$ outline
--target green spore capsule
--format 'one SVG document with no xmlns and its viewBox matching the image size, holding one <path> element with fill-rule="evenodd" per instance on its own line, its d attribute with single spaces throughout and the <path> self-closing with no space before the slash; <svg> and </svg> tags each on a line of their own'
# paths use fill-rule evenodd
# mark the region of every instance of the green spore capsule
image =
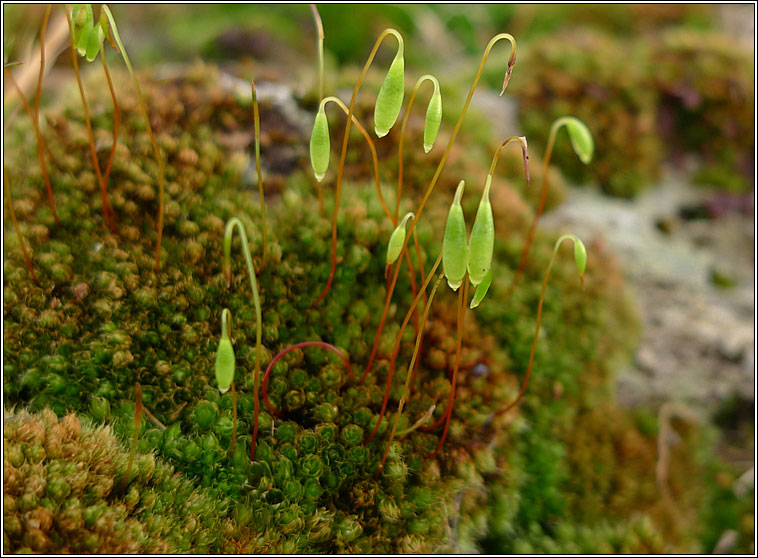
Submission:
<svg viewBox="0 0 758 558">
<path fill-rule="evenodd" d="M 427 107 L 424 131 L 424 150 L 426 154 L 431 150 L 435 141 L 440 127 L 442 115 L 442 102 L 440 88 L 437 79 L 432 76 L 425 76 L 432 81 L 434 87 L 434 91 Z"/>
<path fill-rule="evenodd" d="M 403 218 L 399 225 L 396 227 L 391 236 L 388 244 L 386 265 L 388 266 L 393 264 L 398 259 L 405 241 L 407 223 L 414 218 L 414 213 L 409 211 Z"/>
<path fill-rule="evenodd" d="M 87 53 L 87 49 L 92 31 L 94 27 L 94 17 L 91 4 L 80 5 L 74 5 L 73 12 L 74 15 L 73 20 L 77 23 L 74 27 L 74 41 L 79 55 L 84 57 Z"/>
<path fill-rule="evenodd" d="M 488 175 L 472 229 L 469 243 L 468 266 L 469 277 L 472 285 L 477 286 L 482 282 L 491 268 L 494 248 L 494 221 L 492 207 L 489 198 L 489 194 L 492 176 Z"/>
<path fill-rule="evenodd" d="M 330 152 L 330 139 L 328 121 L 325 112 L 325 99 L 320 105 L 315 119 L 310 142 L 310 150 L 311 162 L 316 179 L 321 183 L 329 166 Z"/>
<path fill-rule="evenodd" d="M 592 135 L 589 129 L 582 121 L 577 118 L 570 116 L 562 119 L 564 125 L 566 126 L 573 149 L 579 158 L 584 164 L 588 164 L 592 159 L 594 148 L 594 143 Z"/>
<path fill-rule="evenodd" d="M 574 247 L 574 257 L 576 268 L 581 280 L 582 288 L 584 288 L 584 275 L 586 270 L 587 260 L 587 253 L 586 248 L 582 241 L 575 235 L 570 234 L 560 236 L 554 245 L 554 254 L 557 253 L 559 247 L 562 242 L 567 239 L 572 240 Z"/>
<path fill-rule="evenodd" d="M 376 135 L 380 138 L 386 135 L 395 123 L 399 114 L 402 105 L 404 94 L 404 47 L 403 40 L 399 33 L 393 32 L 399 43 L 398 50 L 377 96 L 374 118 Z"/>
<path fill-rule="evenodd" d="M 468 251 L 465 221 L 461 201 L 466 181 L 461 180 L 458 186 L 452 203 L 449 212 L 444 233 L 442 250 L 443 256 L 443 269 L 450 288 L 456 291 L 461 285 L 466 272 L 468 257 Z"/>
<path fill-rule="evenodd" d="M 234 378 L 235 362 L 235 357 L 233 347 L 229 336 L 228 327 L 228 321 L 230 318 L 230 311 L 225 308 L 222 312 L 222 331 L 221 338 L 218 345 L 215 364 L 215 373 L 219 391 L 223 394 L 228 391 Z"/>
<path fill-rule="evenodd" d="M 101 25 L 96 25 L 91 31 L 87 40 L 85 54 L 86 60 L 90 62 L 94 61 L 101 48 L 105 35 Z"/>
<path fill-rule="evenodd" d="M 470 304 L 471 309 L 475 308 L 479 305 L 486 295 L 491 285 L 493 277 L 493 268 L 490 268 L 489 272 L 486 275 L 482 281 L 477 287 L 473 298 Z"/>
</svg>

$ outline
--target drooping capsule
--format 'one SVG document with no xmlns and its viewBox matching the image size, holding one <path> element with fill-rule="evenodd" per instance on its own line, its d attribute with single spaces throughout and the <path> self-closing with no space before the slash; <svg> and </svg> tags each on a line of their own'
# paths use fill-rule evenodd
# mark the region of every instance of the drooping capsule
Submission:
<svg viewBox="0 0 758 558">
<path fill-rule="evenodd" d="M 461 203 L 465 183 L 462 179 L 458 186 L 452 203 L 449 212 L 444 233 L 442 250 L 443 258 L 443 269 L 449 285 L 455 291 L 460 287 L 466 272 L 468 257 L 465 220 Z"/>
<path fill-rule="evenodd" d="M 329 166 L 330 152 L 330 139 L 328 121 L 325 112 L 325 101 L 320 104 L 315 120 L 310 141 L 310 152 L 311 162 L 316 179 L 321 183 Z"/>
<path fill-rule="evenodd" d="M 573 148 L 578 157 L 584 164 L 588 164 L 592 158 L 594 150 L 594 143 L 592 135 L 589 129 L 582 121 L 575 117 L 565 117 L 564 125 L 566 125 L 570 140 Z"/>
<path fill-rule="evenodd" d="M 582 288 L 584 288 L 584 275 L 586 270 L 587 260 L 587 254 L 586 249 L 582 241 L 578 237 L 574 236 L 574 253 L 575 263 L 581 280 Z"/>
<path fill-rule="evenodd" d="M 388 266 L 393 264 L 398 258 L 405 242 L 406 232 L 406 226 L 409 221 L 414 218 L 414 213 L 408 212 L 403 218 L 393 232 L 388 243 L 386 265 Z"/>
<path fill-rule="evenodd" d="M 398 34 L 399 47 L 383 83 L 377 95 L 374 118 L 376 135 L 380 138 L 386 135 L 395 123 L 399 114 L 402 105 L 404 94 L 404 60 L 402 40 Z"/>
<path fill-rule="evenodd" d="M 468 266 L 469 277 L 472 285 L 477 286 L 482 282 L 491 268 L 494 248 L 494 219 L 489 194 L 492 176 L 488 175 L 472 229 L 469 243 Z"/>
<path fill-rule="evenodd" d="M 94 17 L 91 4 L 87 4 L 83 5 L 79 4 L 74 6 L 73 11 L 74 31 L 74 41 L 77 51 L 80 56 L 85 56 L 87 52 L 87 46 L 94 27 Z"/>
<path fill-rule="evenodd" d="M 582 288 L 584 288 L 584 275 L 586 270 L 587 260 L 587 253 L 586 248 L 582 241 L 575 235 L 571 234 L 566 234 L 558 238 L 554 246 L 554 254 L 557 253 L 559 247 L 564 240 L 571 239 L 574 246 L 574 258 L 576 267 L 582 284 Z"/>
<path fill-rule="evenodd" d="M 234 378 L 235 364 L 235 357 L 233 348 L 229 334 L 228 322 L 230 318 L 230 311 L 225 308 L 222 312 L 222 332 L 217 349 L 215 364 L 215 373 L 219 391 L 223 394 L 228 391 Z"/>
<path fill-rule="evenodd" d="M 441 94 L 438 81 L 432 76 L 429 77 L 435 87 L 427 108 L 424 131 L 424 150 L 426 154 L 431 150 L 435 141 L 440 127 L 442 115 L 442 105 Z"/>
<path fill-rule="evenodd" d="M 491 268 L 487 274 L 484 279 L 476 288 L 474 296 L 470 304 L 471 309 L 475 308 L 479 305 L 486 295 L 491 285 L 493 277 L 493 268 Z"/>
<path fill-rule="evenodd" d="M 105 36 L 102 26 L 98 24 L 94 26 L 89 34 L 86 45 L 85 53 L 85 57 L 88 62 L 94 61 L 99 52 Z"/>
</svg>

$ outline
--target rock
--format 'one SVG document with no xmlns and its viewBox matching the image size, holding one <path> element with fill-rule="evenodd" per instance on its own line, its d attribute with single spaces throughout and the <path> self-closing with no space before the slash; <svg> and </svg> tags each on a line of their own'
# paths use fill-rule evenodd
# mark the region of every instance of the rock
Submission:
<svg viewBox="0 0 758 558">
<path fill-rule="evenodd" d="M 642 337 L 632 365 L 619 374 L 617 388 L 620 402 L 626 405 L 646 405 L 671 400 L 713 408 L 735 394 L 753 401 L 754 362 L 753 289 L 754 284 L 753 221 L 748 215 L 732 214 L 717 220 L 684 220 L 679 213 L 681 207 L 704 202 L 710 193 L 692 187 L 679 176 L 668 175 L 662 184 L 633 201 L 606 198 L 588 189 L 571 191 L 567 203 L 543 218 L 543 226 L 572 231 L 588 243 L 596 237 L 605 238 L 610 248 L 618 253 L 627 278 L 637 297 L 642 323 Z M 713 267 L 731 278 L 734 285 L 727 289 L 713 283 Z M 660 226 L 662 220 L 668 223 L 664 231 Z"/>
</svg>

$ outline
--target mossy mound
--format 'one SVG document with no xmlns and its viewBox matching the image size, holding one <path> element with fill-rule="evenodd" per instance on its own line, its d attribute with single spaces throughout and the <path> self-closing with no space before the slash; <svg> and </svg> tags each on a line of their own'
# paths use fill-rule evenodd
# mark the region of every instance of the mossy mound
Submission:
<svg viewBox="0 0 758 558">
<path fill-rule="evenodd" d="M 538 235 L 521 286 L 505 306 L 502 302 L 517 264 L 529 220 L 513 196 L 492 194 L 495 217 L 513 225 L 495 241 L 495 277 L 487 302 L 467 316 L 456 400 L 446 444 L 436 458 L 426 459 L 440 441 L 441 430 L 396 436 L 384 468 L 376 474 L 401 393 L 415 335 L 412 326 L 404 334 L 386 415 L 372 441 L 362 443 L 378 422 L 393 344 L 412 295 L 409 277 L 403 271 L 379 345 L 377 362 L 363 385 L 352 385 L 340 360 L 314 347 L 292 352 L 273 368 L 268 395 L 283 418 L 261 411 L 254 462 L 249 459 L 254 411 L 255 313 L 238 238 L 234 239 L 231 289 L 221 271 L 223 223 L 238 216 L 245 224 L 257 273 L 263 309 L 263 364 L 294 342 L 321 340 L 344 350 L 359 375 L 367 362 L 385 299 L 384 256 L 392 225 L 384 215 L 374 189 L 365 182 L 345 182 L 338 224 L 338 269 L 331 292 L 320 306 L 311 308 L 329 274 L 330 221 L 321 214 L 309 180 L 301 171 L 306 141 L 273 105 L 262 104 L 269 154 L 279 150 L 285 160 L 268 198 L 265 266 L 261 214 L 256 195 L 246 182 L 250 136 L 240 141 L 248 108 L 218 87 L 208 68 L 145 86 L 153 125 L 167 160 L 166 215 L 160 274 L 154 262 L 157 169 L 136 103 L 124 93 L 122 130 L 108 193 L 119 223 L 118 236 L 107 232 L 79 109 L 74 101 L 48 112 L 44 131 L 55 161 L 49 166 L 61 225 L 56 225 L 45 198 L 42 176 L 26 162 L 35 160 L 27 123 L 20 119 L 11 130 L 5 155 L 22 234 L 31 249 L 39 286 L 30 280 L 16 235 L 6 229 L 4 403 L 107 423 L 127 443 L 134 436 L 135 384 L 141 384 L 144 404 L 157 419 L 141 421 L 137 447 L 141 464 L 159 456 L 197 487 L 190 498 L 214 498 L 217 510 L 206 519 L 220 522 L 224 538 L 203 539 L 208 552 L 426 552 L 477 548 L 489 532 L 514 542 L 566 509 L 567 437 L 554 435 L 577 405 L 591 405 L 606 397 L 612 359 L 626 352 L 634 337 L 635 318 L 625 297 L 620 272 L 601 245 L 591 246 L 585 293 L 580 290 L 571 259 L 560 256 L 549 284 L 532 382 L 521 409 L 498 418 L 493 413 L 515 398 L 529 358 L 539 291 L 554 239 Z M 427 327 L 414 390 L 399 425 L 405 430 L 434 405 L 433 420 L 443 415 L 450 390 L 455 348 L 455 296 L 444 289 L 437 297 Z M 214 364 L 223 307 L 232 310 L 232 337 L 237 357 L 238 416 L 236 446 L 230 450 L 233 428 L 233 396 L 215 388 Z M 440 227 L 452 194 L 442 185 L 418 227 L 423 262 L 429 265 L 441 247 Z M 139 549 L 180 550 L 193 541 L 151 536 L 149 517 L 137 514 L 133 527 Z M 101 158 L 109 153 L 110 104 L 97 87 L 90 92 Z M 593 548 L 605 548 L 599 541 L 640 529 L 638 521 L 609 520 L 607 530 L 593 530 Z M 133 488 L 141 492 L 139 475 L 111 504 L 125 506 Z M 45 551 L 62 551 L 67 543 L 46 534 Z M 29 532 L 22 526 L 7 544 L 21 549 Z M 120 552 L 116 542 L 100 537 L 95 544 L 104 552 Z M 645 533 L 627 548 L 657 548 Z M 473 214 L 478 195 L 465 197 L 465 213 Z M 116 480 L 125 474 L 119 457 L 112 474 Z M 325 215 L 331 214 L 334 197 L 326 193 Z M 499 515 L 504 501 L 511 504 L 505 517 Z"/>
<path fill-rule="evenodd" d="M 557 141 L 555 159 L 573 181 L 584 183 L 596 181 L 607 194 L 624 197 L 632 197 L 657 180 L 664 161 L 679 161 L 684 153 L 697 154 L 700 165 L 696 179 L 703 184 L 732 191 L 749 191 L 753 186 L 754 146 L 751 124 L 754 120 L 754 93 L 750 53 L 723 35 L 678 29 L 667 30 L 632 38 L 621 38 L 602 32 L 583 29 L 565 32 L 544 38 L 525 49 L 522 63 L 531 70 L 513 83 L 513 92 L 521 102 L 522 120 L 527 137 L 541 147 L 545 145 L 552 120 L 569 113 L 583 119 L 598 139 L 595 158 L 591 167 L 585 167 L 574 158 L 567 142 Z"/>
<path fill-rule="evenodd" d="M 655 85 L 661 97 L 659 112 L 659 130 L 665 138 L 670 152 L 696 153 L 700 159 L 700 167 L 696 175 L 696 181 L 705 185 L 735 192 L 745 192 L 754 190 L 755 144 L 754 140 L 755 102 L 753 56 L 728 37 L 714 33 L 707 34 L 679 30 L 666 32 L 655 42 L 652 55 L 656 62 Z"/>
<path fill-rule="evenodd" d="M 128 469 L 129 455 L 108 426 L 95 427 L 70 414 L 60 419 L 49 409 L 40 413 L 31 414 L 25 411 L 4 413 L 4 553 L 175 553 L 206 552 L 219 547 L 231 525 L 226 516 L 230 501 L 211 496 L 208 490 L 199 489 L 170 467 L 149 455 L 139 455 L 134 462 L 128 489 L 123 493 L 121 488 Z"/>
<path fill-rule="evenodd" d="M 521 103 L 521 117 L 527 137 L 544 150 L 552 121 L 563 115 L 573 115 L 583 120 L 597 139 L 595 155 L 590 169 L 575 158 L 568 141 L 556 141 L 554 161 L 560 161 L 560 168 L 575 182 L 597 181 L 605 192 L 616 196 L 631 197 L 656 179 L 664 153 L 662 143 L 656 134 L 656 93 L 649 85 L 651 63 L 646 43 L 619 39 L 597 31 L 575 30 L 544 38 L 525 51 L 522 62 L 529 69 L 519 81 L 514 81 L 514 93 Z"/>
</svg>

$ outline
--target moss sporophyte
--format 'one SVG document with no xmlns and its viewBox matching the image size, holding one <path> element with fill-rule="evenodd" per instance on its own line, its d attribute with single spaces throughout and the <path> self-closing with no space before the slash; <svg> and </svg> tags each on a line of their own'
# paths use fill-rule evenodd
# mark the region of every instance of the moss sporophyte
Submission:
<svg viewBox="0 0 758 558">
<path fill-rule="evenodd" d="M 337 549 L 372 550 L 357 545 L 371 528 L 386 539 L 405 537 L 405 550 L 418 548 L 418 540 L 448 523 L 431 504 L 443 497 L 435 489 L 443 474 L 433 458 L 441 453 L 449 434 L 454 445 L 442 454 L 463 478 L 472 462 L 458 457 L 464 436 L 514 407 L 522 400 L 532 371 L 548 278 L 562 241 L 572 239 L 576 269 L 583 281 L 587 260 L 586 248 L 575 235 L 563 235 L 556 243 L 544 277 L 536 315 L 536 330 L 522 387 L 514 402 L 501 386 L 479 387 L 474 402 L 461 401 L 459 390 L 471 390 L 472 364 L 464 326 L 480 334 L 479 324 L 466 322 L 467 308 L 503 305 L 502 290 L 492 287 L 488 306 L 483 302 L 497 275 L 496 243 L 500 225 L 490 197 L 499 153 L 512 142 L 521 145 L 527 186 L 530 178 L 526 137 L 509 137 L 496 148 L 469 234 L 466 227 L 463 179 L 452 196 L 443 232 L 429 239 L 416 232 L 449 156 L 493 46 L 504 39 L 511 45 L 501 93 L 506 89 L 516 61 L 516 40 L 507 33 L 496 35 L 487 46 L 445 150 L 433 148 L 441 126 L 442 102 L 439 81 L 429 74 L 419 77 L 406 104 L 400 132 L 391 134 L 405 100 L 404 41 L 399 32 L 387 28 L 376 40 L 347 105 L 335 96 L 323 97 L 323 56 L 319 55 L 319 99 L 310 140 L 311 167 L 319 183 L 327 178 L 331 148 L 326 106 L 334 102 L 347 116 L 336 178 L 329 265 L 325 262 L 327 247 L 314 239 L 321 223 L 317 215 L 308 215 L 294 192 L 285 192 L 267 221 L 261 161 L 261 122 L 255 83 L 251 81 L 253 132 L 259 204 L 250 203 L 250 193 L 234 192 L 208 160 L 225 158 L 215 145 L 201 144 L 198 168 L 209 168 L 191 196 L 165 204 L 163 183 L 174 180 L 175 168 L 163 173 L 172 142 L 151 129 L 148 107 L 107 5 L 96 22 L 91 5 L 78 5 L 66 12 L 91 161 L 99 187 L 103 219 L 112 233 L 105 253 L 93 252 L 93 261 L 108 264 L 90 283 L 71 287 L 80 304 L 91 304 L 86 296 L 98 297 L 88 308 L 103 322 L 81 375 L 96 386 L 87 407 L 95 420 L 111 420 L 131 436 L 130 454 L 122 475 L 122 493 L 129 495 L 143 479 L 136 454 L 159 446 L 161 454 L 196 475 L 203 486 L 241 499 L 240 523 L 292 535 L 292 540 L 308 520 L 313 524 L 302 545 L 334 544 Z M 104 54 L 106 39 L 121 54 L 131 76 L 140 107 L 129 111 L 124 103 L 124 127 L 134 126 L 135 113 L 144 117 L 146 153 L 157 168 L 158 210 L 154 267 L 152 234 L 146 244 L 129 221 L 138 211 L 122 213 L 124 162 L 117 155 L 120 112 Z M 400 218 L 404 145 L 412 104 L 425 81 L 434 87 L 425 114 L 422 143 L 405 148 L 442 153 L 418 206 Z M 345 220 L 339 245 L 337 228 L 350 129 L 355 124 L 371 154 L 376 192 L 345 192 L 350 201 L 362 197 L 375 216 Z M 104 170 L 96 156 L 93 126 L 78 65 L 79 54 L 91 62 L 100 54 L 113 106 L 113 142 Z M 375 98 L 373 138 L 355 115 L 356 98 L 380 45 L 391 34 L 399 46 Z M 66 359 L 77 352 L 67 340 L 58 356 L 25 373 L 15 393 L 32 392 L 45 381 L 54 386 L 53 393 L 70 395 L 57 379 L 73 368 Z M 398 176 L 394 212 L 384 201 L 377 145 L 398 138 Z M 592 158 L 593 138 L 582 122 L 567 116 L 553 125 L 546 161 L 558 127 L 565 125 L 576 153 L 585 164 Z M 447 294 L 443 281 L 455 292 L 455 337 L 452 341 L 452 312 L 432 312 Z M 55 257 L 75 259 L 65 245 L 54 244 L 50 254 L 36 256 L 46 271 Z M 376 511 L 388 528 L 357 520 L 350 507 Z M 65 329 L 75 339 L 79 326 L 43 314 L 43 327 Z M 9 186 L 7 200 L 30 276 L 38 281 L 15 218 Z M 238 292 L 244 264 L 231 256 L 235 244 L 241 250 L 252 296 Z M 539 204 L 513 285 L 522 269 L 543 203 Z M 36 124 L 38 153 L 45 177 L 44 141 Z M 134 404 L 119 402 L 117 394 L 134 386 Z M 159 428 L 141 438 L 143 414 Z M 140 253 L 132 269 L 126 249 L 131 241 Z M 165 210 L 176 205 L 168 214 L 166 249 L 161 251 Z M 349 250 L 337 275 L 338 250 Z M 314 301 L 314 290 L 328 274 L 326 285 Z M 397 308 L 405 313 L 401 324 L 392 323 Z M 97 374 L 106 367 L 113 374 L 106 381 Z M 244 215 L 248 211 L 261 217 L 260 224 Z M 409 279 L 398 280 L 405 262 Z M 404 334 L 413 319 L 413 337 Z M 320 18 L 314 6 L 314 18 L 321 32 Z M 207 265 L 201 255 L 216 254 Z M 148 259 L 150 273 L 139 273 Z M 215 196 L 210 208 L 203 195 Z M 407 247 L 413 237 L 415 258 Z M 174 242 L 173 234 L 191 238 Z M 39 112 L 28 109 L 35 123 Z"/>
</svg>

